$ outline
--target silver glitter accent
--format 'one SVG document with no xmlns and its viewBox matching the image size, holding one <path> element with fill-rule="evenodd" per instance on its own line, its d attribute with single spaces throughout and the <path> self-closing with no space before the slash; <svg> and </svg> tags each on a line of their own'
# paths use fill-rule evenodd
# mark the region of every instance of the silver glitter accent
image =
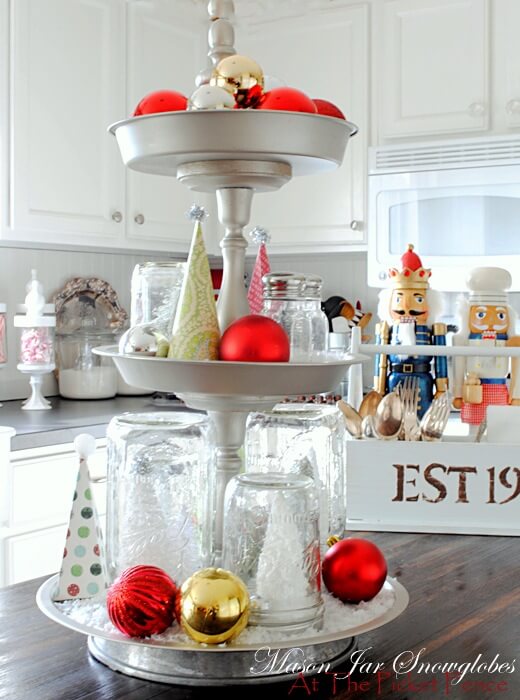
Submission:
<svg viewBox="0 0 520 700">
<path fill-rule="evenodd" d="M 254 227 L 249 234 L 249 235 L 253 242 L 259 245 L 268 243 L 270 241 L 271 237 L 269 233 L 265 228 L 258 226 Z"/>
<path fill-rule="evenodd" d="M 193 204 L 187 212 L 186 215 L 191 221 L 195 221 L 202 222 L 208 215 L 204 207 L 197 204 Z"/>
</svg>

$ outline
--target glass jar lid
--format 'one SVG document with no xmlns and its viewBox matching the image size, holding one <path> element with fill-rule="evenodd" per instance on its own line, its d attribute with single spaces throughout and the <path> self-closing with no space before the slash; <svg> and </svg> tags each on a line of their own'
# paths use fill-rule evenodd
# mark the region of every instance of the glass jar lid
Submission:
<svg viewBox="0 0 520 700">
<path fill-rule="evenodd" d="M 265 299 L 292 299 L 305 298 L 305 290 L 306 278 L 303 274 L 288 272 L 272 272 L 263 276 L 262 280 L 263 284 L 263 295 Z"/>
<path fill-rule="evenodd" d="M 321 299 L 321 295 L 323 283 L 323 279 L 318 275 L 313 274 L 309 274 L 305 276 L 305 297 L 308 299 Z"/>
</svg>

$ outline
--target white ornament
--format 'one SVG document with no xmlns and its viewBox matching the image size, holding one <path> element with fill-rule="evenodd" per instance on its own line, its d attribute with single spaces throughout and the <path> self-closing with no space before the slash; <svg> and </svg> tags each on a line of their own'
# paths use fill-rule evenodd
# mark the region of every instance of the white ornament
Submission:
<svg viewBox="0 0 520 700">
<path fill-rule="evenodd" d="M 203 85 L 196 89 L 189 99 L 188 109 L 193 110 L 206 110 L 233 109 L 235 105 L 234 98 L 225 90 L 217 86 Z"/>
</svg>

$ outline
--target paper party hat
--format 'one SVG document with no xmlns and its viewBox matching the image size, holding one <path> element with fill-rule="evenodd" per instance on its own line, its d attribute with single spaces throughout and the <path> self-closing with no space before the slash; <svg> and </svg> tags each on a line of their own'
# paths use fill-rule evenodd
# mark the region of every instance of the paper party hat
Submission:
<svg viewBox="0 0 520 700">
<path fill-rule="evenodd" d="M 263 292 L 262 277 L 266 274 L 270 272 L 270 263 L 267 255 L 266 244 L 270 238 L 268 232 L 264 229 L 260 227 L 256 227 L 249 233 L 253 241 L 260 244 L 252 275 L 248 293 L 248 299 L 250 311 L 253 315 L 262 312 L 263 302 Z"/>
<path fill-rule="evenodd" d="M 220 335 L 210 269 L 203 238 L 201 222 L 206 215 L 203 207 L 194 205 L 187 214 L 195 223 L 194 231 L 173 327 L 173 335 L 167 357 L 184 360 L 217 360 Z"/>
<path fill-rule="evenodd" d="M 95 451 L 95 440 L 91 435 L 83 434 L 75 438 L 74 445 L 79 458 L 79 468 L 61 568 L 60 572 L 58 589 L 53 597 L 55 601 L 90 598 L 102 593 L 106 586 L 107 578 L 102 538 L 97 511 L 93 497 L 87 462 L 88 457 Z"/>
</svg>

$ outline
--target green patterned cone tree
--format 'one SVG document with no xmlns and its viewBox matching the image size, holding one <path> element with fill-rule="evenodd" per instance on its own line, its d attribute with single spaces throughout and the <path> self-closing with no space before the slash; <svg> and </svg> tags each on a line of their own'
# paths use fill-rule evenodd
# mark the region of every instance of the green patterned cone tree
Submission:
<svg viewBox="0 0 520 700">
<path fill-rule="evenodd" d="M 168 358 L 183 360 L 217 360 L 220 334 L 210 269 L 204 242 L 201 222 L 205 216 L 204 208 L 194 204 L 187 215 L 195 222 L 194 231 L 173 327 L 173 332 L 168 354 Z"/>
</svg>

